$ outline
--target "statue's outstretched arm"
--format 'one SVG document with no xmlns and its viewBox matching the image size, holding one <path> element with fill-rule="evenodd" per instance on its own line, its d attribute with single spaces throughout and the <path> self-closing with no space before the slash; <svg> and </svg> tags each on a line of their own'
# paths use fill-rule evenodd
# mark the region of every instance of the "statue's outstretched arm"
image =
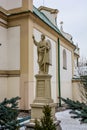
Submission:
<svg viewBox="0 0 87 130">
<path fill-rule="evenodd" d="M 34 44 L 35 44 L 37 47 L 38 43 L 35 39 L 34 35 L 32 36 Z"/>
</svg>

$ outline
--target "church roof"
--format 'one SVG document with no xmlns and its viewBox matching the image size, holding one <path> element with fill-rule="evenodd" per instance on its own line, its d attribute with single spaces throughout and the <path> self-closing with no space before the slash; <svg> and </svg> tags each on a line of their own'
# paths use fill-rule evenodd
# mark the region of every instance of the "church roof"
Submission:
<svg viewBox="0 0 87 130">
<path fill-rule="evenodd" d="M 33 9 L 33 13 L 36 15 L 48 25 L 52 28 L 58 33 L 61 34 L 60 30 L 57 28 L 58 27 L 54 25 L 46 16 L 47 15 L 45 15 L 41 12 L 34 6 Z"/>
<path fill-rule="evenodd" d="M 63 35 L 60 30 L 59 30 L 57 26 L 56 26 L 47 18 L 45 14 L 41 12 L 34 6 L 33 7 L 33 13 L 37 16 L 49 26 L 54 30 L 68 41 L 74 46 L 76 46 L 64 36 Z"/>
</svg>

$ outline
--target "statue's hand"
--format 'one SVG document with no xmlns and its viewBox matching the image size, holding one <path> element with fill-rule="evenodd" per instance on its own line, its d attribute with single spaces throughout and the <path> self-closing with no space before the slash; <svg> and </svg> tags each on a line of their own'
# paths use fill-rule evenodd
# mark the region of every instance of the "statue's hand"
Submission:
<svg viewBox="0 0 87 130">
<path fill-rule="evenodd" d="M 46 47 L 44 47 L 43 46 L 42 51 L 45 51 Z"/>
<path fill-rule="evenodd" d="M 32 37 L 34 41 L 35 39 L 34 35 L 33 34 Z"/>
<path fill-rule="evenodd" d="M 39 48 L 38 50 L 39 52 L 43 52 L 45 51 L 41 48 Z"/>
</svg>

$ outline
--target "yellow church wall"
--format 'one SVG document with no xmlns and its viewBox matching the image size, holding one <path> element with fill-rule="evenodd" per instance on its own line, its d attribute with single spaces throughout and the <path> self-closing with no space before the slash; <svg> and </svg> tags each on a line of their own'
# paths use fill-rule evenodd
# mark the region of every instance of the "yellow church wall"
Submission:
<svg viewBox="0 0 87 130">
<path fill-rule="evenodd" d="M 18 18 L 16 17 L 17 18 L 13 17 L 9 18 L 9 22 L 8 23 L 9 27 L 13 27 L 20 26 L 20 87 L 21 85 L 20 90 L 20 97 L 22 97 L 21 100 L 20 105 L 21 109 L 25 109 L 25 102 L 29 103 L 28 102 L 28 101 L 25 101 L 25 95 L 24 91 L 25 93 L 25 89 L 24 87 L 27 81 L 27 84 L 29 79 L 28 74 L 28 20 L 27 16 L 24 17 L 23 15 L 23 19 L 20 15 L 21 19 L 20 20 L 18 16 Z M 27 96 L 28 94 L 28 89 L 26 94 Z M 28 100 L 28 98 L 26 99 Z"/>
<path fill-rule="evenodd" d="M 32 10 L 33 6 L 32 2 L 33 4 L 33 0 L 12 0 L 14 1 L 10 0 L 0 0 L 0 10 L 2 10 L 6 13 L 14 13 L 23 11 L 28 10 Z"/>
<path fill-rule="evenodd" d="M 10 98 L 18 96 L 20 96 L 20 77 L 10 77 L 6 79 L 8 80 L 7 84 L 8 86 L 7 89 L 8 87 L 7 92 L 7 97 Z"/>
<path fill-rule="evenodd" d="M 60 79 L 61 93 L 61 97 L 65 98 L 69 97 L 67 98 L 73 99 L 72 92 L 73 94 L 72 84 L 73 70 L 73 48 L 72 47 L 67 45 L 67 43 L 61 40 L 60 41 Z M 63 67 L 63 50 L 67 51 L 66 52 L 66 57 L 67 67 L 65 70 Z"/>
<path fill-rule="evenodd" d="M 73 90 L 73 100 L 77 101 L 77 100 L 81 102 L 82 102 L 81 94 L 80 87 L 80 80 L 72 80 Z"/>
<path fill-rule="evenodd" d="M 34 98 L 33 95 L 33 87 L 32 83 L 34 75 L 33 74 L 33 42 L 32 38 L 33 30 L 33 23 L 31 19 L 29 19 L 29 15 L 27 13 L 26 15 L 22 15 L 21 17 L 21 15 L 18 17 L 14 17 L 14 16 L 10 18 L 9 17 L 9 21 L 8 23 L 9 27 L 13 27 L 20 26 L 20 87 L 21 85 L 20 90 L 20 95 L 21 99 L 20 106 L 21 109 L 28 109 L 30 108 L 30 104 L 31 104 Z M 31 95 L 29 94 L 30 92 L 31 94 Z M 19 18 L 20 16 L 20 20 Z"/>
<path fill-rule="evenodd" d="M 7 54 L 8 66 L 8 70 L 20 70 L 20 26 L 15 26 L 17 27 L 11 27 L 7 29 L 7 46 L 8 46 L 7 50 Z"/>
<path fill-rule="evenodd" d="M 7 10 L 14 8 L 17 8 L 22 6 L 22 0 L 14 0 L 16 1 L 12 0 L 14 1 L 10 0 L 0 0 L 0 6 Z"/>
<path fill-rule="evenodd" d="M 7 95 L 7 77 L 3 76 L 5 77 L 0 76 L 0 102 L 4 100 L 5 97 L 6 99 Z"/>
<path fill-rule="evenodd" d="M 20 34 L 20 28 L 18 32 L 18 28 L 15 27 L 15 32 L 13 28 L 8 29 L 3 26 L 0 26 L 0 42 L 2 45 L 0 47 L 0 59 L 1 57 L 0 64 L 0 102 L 5 98 L 12 98 L 14 96 L 20 96 L 19 93 L 19 88 L 20 86 L 18 82 L 18 77 L 20 74 L 19 70 L 20 68 L 20 64 L 18 64 L 20 60 L 20 55 L 19 57 L 20 51 L 20 50 L 18 46 L 19 46 L 20 41 L 19 39 L 20 37 L 17 38 L 16 36 L 19 34 Z M 8 61 L 10 60 L 12 63 L 12 64 Z M 11 44 L 11 45 L 9 48 L 9 44 Z M 17 62 L 17 60 L 18 56 L 19 58 Z M 16 49 L 16 54 L 15 52 Z M 12 31 L 10 30 L 12 29 Z M 16 38 L 16 42 L 15 40 Z M 18 48 L 18 52 L 17 50 Z M 14 46 L 15 45 L 17 46 Z M 19 80 L 20 82 L 20 79 Z"/>
<path fill-rule="evenodd" d="M 7 63 L 8 65 L 7 56 L 7 28 L 5 28 L 2 26 L 0 26 L 0 44 L 1 42 L 0 51 L 0 60 L 1 58 L 0 63 L 0 70 L 7 70 L 8 66 Z"/>
</svg>

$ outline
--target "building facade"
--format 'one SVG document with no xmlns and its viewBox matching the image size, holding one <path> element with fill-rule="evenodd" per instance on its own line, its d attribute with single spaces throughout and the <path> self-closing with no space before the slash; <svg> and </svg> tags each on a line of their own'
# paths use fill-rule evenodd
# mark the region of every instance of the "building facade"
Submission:
<svg viewBox="0 0 87 130">
<path fill-rule="evenodd" d="M 70 40 L 70 35 L 65 36 L 63 31 L 58 29 L 57 24 L 57 16 L 58 10 L 45 7 L 41 6 L 38 10 L 37 8 L 33 6 L 33 0 L 1 0 L 0 3 L 0 45 L 1 43 L 0 50 L 0 101 L 2 101 L 5 97 L 8 98 L 19 96 L 21 97 L 20 104 L 19 103 L 20 108 L 25 110 L 30 109 L 30 105 L 33 101 L 35 97 L 35 88 L 36 84 L 35 80 L 35 76 L 38 72 L 37 57 L 37 50 L 33 42 L 32 36 L 34 35 L 36 40 L 39 41 L 40 39 L 41 34 L 44 33 L 46 37 L 46 39 L 50 40 L 52 49 L 52 65 L 50 68 L 49 72 L 52 76 L 51 88 L 52 92 L 52 97 L 55 103 L 59 103 L 60 102 L 58 98 L 60 96 L 64 97 L 65 98 L 67 97 L 73 99 L 72 79 L 74 74 L 74 56 L 75 58 L 74 52 L 76 48 L 76 47 L 73 43 L 71 38 Z"/>
</svg>

